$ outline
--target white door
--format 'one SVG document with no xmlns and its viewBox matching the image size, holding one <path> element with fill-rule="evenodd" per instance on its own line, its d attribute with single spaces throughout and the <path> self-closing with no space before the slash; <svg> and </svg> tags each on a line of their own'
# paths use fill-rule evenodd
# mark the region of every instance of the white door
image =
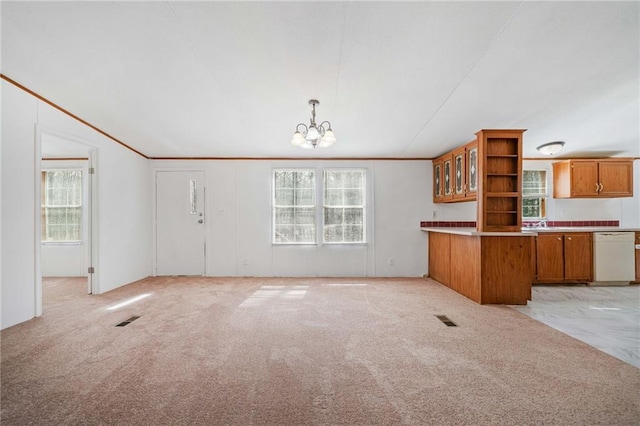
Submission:
<svg viewBox="0 0 640 426">
<path fill-rule="evenodd" d="M 205 275 L 205 209 L 204 171 L 157 171 L 156 176 L 156 275 Z"/>
</svg>

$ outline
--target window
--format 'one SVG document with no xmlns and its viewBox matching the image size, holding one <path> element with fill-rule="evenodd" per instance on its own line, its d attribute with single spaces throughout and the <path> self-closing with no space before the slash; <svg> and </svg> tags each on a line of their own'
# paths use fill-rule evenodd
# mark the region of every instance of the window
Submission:
<svg viewBox="0 0 640 426">
<path fill-rule="evenodd" d="M 273 183 L 273 228 L 272 243 L 277 244 L 316 244 L 321 234 L 323 243 L 334 244 L 365 243 L 366 239 L 365 212 L 366 197 L 365 170 L 323 170 L 321 182 L 316 182 L 316 170 L 280 170 L 274 170 Z M 321 203 L 322 209 L 317 208 Z"/>
<path fill-rule="evenodd" d="M 523 219 L 538 219 L 546 217 L 546 199 L 547 195 L 546 182 L 546 171 L 542 170 L 524 170 L 523 173 L 523 192 L 522 190 L 523 210 L 522 215 Z"/>
<path fill-rule="evenodd" d="M 273 208 L 273 243 L 296 244 L 312 244 L 316 242 L 316 189 L 315 170 L 274 170 Z"/>
<path fill-rule="evenodd" d="M 42 172 L 42 207 L 41 211 L 42 221 L 42 242 L 81 242 L 82 208 L 82 170 L 51 170 Z"/>
<path fill-rule="evenodd" d="M 324 209 L 323 238 L 324 243 L 365 243 L 365 175 L 363 170 L 351 171 L 325 170 L 323 174 L 323 205 Z"/>
</svg>

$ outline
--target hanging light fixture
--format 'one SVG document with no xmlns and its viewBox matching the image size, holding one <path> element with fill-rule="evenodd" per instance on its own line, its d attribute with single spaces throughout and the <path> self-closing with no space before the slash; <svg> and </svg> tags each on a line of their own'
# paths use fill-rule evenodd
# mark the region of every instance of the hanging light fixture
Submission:
<svg viewBox="0 0 640 426">
<path fill-rule="evenodd" d="M 536 148 L 538 151 L 544 155 L 548 155 L 550 156 L 556 154 L 561 151 L 566 142 L 563 141 L 555 141 L 547 143 L 541 145 Z"/>
<path fill-rule="evenodd" d="M 331 127 L 330 122 L 324 121 L 317 125 L 315 119 L 316 114 L 315 107 L 319 104 L 319 100 L 311 99 L 308 103 L 312 108 L 312 115 L 310 121 L 310 125 L 308 126 L 303 123 L 299 123 L 296 127 L 296 130 L 291 141 L 292 145 L 298 146 L 307 149 L 311 149 L 319 147 L 324 148 L 329 147 L 335 143 L 336 139 Z M 303 129 L 301 130 L 301 125 Z"/>
</svg>

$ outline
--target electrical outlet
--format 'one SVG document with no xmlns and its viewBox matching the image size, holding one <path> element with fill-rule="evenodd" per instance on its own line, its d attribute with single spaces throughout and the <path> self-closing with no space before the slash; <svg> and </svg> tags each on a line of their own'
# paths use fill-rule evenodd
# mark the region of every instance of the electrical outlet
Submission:
<svg viewBox="0 0 640 426">
<path fill-rule="evenodd" d="M 432 218 L 435 219 L 437 218 L 437 210 L 433 210 L 432 214 Z"/>
<path fill-rule="evenodd" d="M 394 258 L 388 258 L 388 265 L 390 266 L 394 266 Z"/>
</svg>

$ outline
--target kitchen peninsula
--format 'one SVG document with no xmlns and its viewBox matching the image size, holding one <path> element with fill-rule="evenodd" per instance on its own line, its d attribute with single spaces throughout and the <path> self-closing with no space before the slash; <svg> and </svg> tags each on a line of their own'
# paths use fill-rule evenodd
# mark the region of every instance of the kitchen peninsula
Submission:
<svg viewBox="0 0 640 426">
<path fill-rule="evenodd" d="M 432 228 L 424 227 L 420 229 L 429 233 L 428 244 L 429 277 L 480 304 L 505 304 L 526 305 L 531 298 L 531 285 L 534 278 L 534 244 L 536 234 L 531 232 L 479 232 L 474 228 Z"/>
<path fill-rule="evenodd" d="M 437 227 L 420 229 L 429 233 L 428 261 L 430 277 L 480 304 L 526 304 L 531 297 L 531 286 L 534 276 L 533 251 L 535 234 L 521 232 L 522 186 L 522 145 L 523 129 L 482 129 L 476 133 L 476 139 L 449 154 L 445 154 L 434 162 L 434 203 L 441 203 L 477 200 L 477 228 L 455 228 Z M 466 197 L 453 197 L 458 192 Z M 444 166 L 436 167 L 441 162 Z"/>
</svg>

